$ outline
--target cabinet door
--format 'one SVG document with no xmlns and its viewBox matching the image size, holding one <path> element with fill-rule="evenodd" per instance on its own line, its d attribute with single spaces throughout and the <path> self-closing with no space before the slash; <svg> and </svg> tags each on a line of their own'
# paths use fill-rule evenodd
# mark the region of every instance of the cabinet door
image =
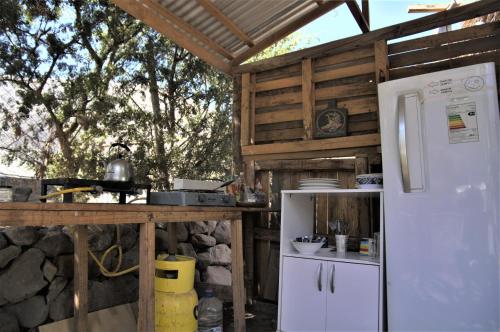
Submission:
<svg viewBox="0 0 500 332">
<path fill-rule="evenodd" d="M 328 263 L 319 260 L 284 257 L 282 274 L 281 313 L 281 322 L 280 326 L 282 331 L 325 331 L 326 286 L 326 271 Z"/>
<path fill-rule="evenodd" d="M 378 331 L 379 306 L 379 267 L 371 265 L 347 263 L 329 262 L 328 265 L 326 327 L 326 331 Z"/>
</svg>

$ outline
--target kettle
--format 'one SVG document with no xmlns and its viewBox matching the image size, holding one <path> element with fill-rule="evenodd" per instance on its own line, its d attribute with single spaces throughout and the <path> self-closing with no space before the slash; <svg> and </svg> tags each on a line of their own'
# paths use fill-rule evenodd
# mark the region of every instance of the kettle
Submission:
<svg viewBox="0 0 500 332">
<path fill-rule="evenodd" d="M 122 153 L 118 153 L 118 158 L 107 163 L 106 168 L 106 172 L 104 177 L 104 181 L 108 181 L 129 182 L 133 181 L 134 176 L 131 162 L 129 160 L 123 159 Z M 120 143 L 114 143 L 110 146 L 109 151 L 114 147 L 120 147 L 125 150 L 130 154 L 131 152 L 128 146 L 124 144 Z"/>
</svg>

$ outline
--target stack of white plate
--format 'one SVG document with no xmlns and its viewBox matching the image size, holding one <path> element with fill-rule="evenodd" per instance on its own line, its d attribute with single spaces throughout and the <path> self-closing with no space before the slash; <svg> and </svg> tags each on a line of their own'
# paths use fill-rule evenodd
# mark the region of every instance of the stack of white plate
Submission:
<svg viewBox="0 0 500 332">
<path fill-rule="evenodd" d="M 299 180 L 299 184 L 298 189 L 303 190 L 329 189 L 335 189 L 340 188 L 339 180 L 337 179 L 323 178 L 305 178 L 307 179 L 303 179 Z"/>
</svg>

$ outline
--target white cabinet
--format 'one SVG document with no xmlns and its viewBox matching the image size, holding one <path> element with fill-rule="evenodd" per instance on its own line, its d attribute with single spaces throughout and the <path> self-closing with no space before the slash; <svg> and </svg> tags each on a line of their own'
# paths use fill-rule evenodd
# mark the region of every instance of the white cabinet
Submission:
<svg viewBox="0 0 500 332">
<path fill-rule="evenodd" d="M 349 252 L 345 254 L 337 254 L 328 248 L 322 249 L 312 255 L 299 254 L 291 245 L 290 240 L 296 237 L 314 233 L 314 199 L 316 192 L 290 190 L 283 191 L 282 200 L 281 240 L 280 255 L 280 278 L 278 324 L 278 331 L 381 331 L 383 326 L 382 320 L 383 294 L 382 282 L 383 278 L 383 257 L 374 257 L 360 256 L 359 253 Z M 379 195 L 381 204 L 383 204 L 383 191 L 339 190 L 334 192 L 322 191 L 332 195 L 364 196 Z M 383 210 L 381 211 L 380 234 L 383 235 Z"/>
<path fill-rule="evenodd" d="M 374 265 L 349 263 L 291 257 L 284 257 L 283 264 L 283 278 L 281 303 L 281 331 L 378 331 L 379 307 L 379 267 Z"/>
</svg>

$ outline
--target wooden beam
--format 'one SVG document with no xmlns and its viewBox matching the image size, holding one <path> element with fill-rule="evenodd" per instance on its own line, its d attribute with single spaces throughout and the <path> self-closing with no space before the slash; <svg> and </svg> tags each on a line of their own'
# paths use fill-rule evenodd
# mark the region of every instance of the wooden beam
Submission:
<svg viewBox="0 0 500 332">
<path fill-rule="evenodd" d="M 375 41 L 374 45 L 375 61 L 375 66 L 376 82 L 381 83 L 389 80 L 389 70 L 388 49 L 387 44 L 385 40 L 378 40 L 380 41 Z"/>
<path fill-rule="evenodd" d="M 200 5 L 220 22 L 236 36 L 250 47 L 254 47 L 254 43 L 248 35 L 242 30 L 230 19 L 210 0 L 197 0 Z"/>
<path fill-rule="evenodd" d="M 241 136 L 241 75 L 233 75 L 233 90 L 232 113 L 232 143 L 233 159 L 233 163 L 232 167 L 234 174 L 241 174 L 243 162 L 241 154 L 241 142 L 240 144 Z"/>
<path fill-rule="evenodd" d="M 232 66 L 236 66 L 263 50 L 277 41 L 283 38 L 319 17 L 332 10 L 345 2 L 343 1 L 331 0 L 333 1 L 328 1 L 314 9 L 305 15 L 288 24 L 283 28 L 269 35 L 249 49 L 236 56 L 232 62 Z"/>
<path fill-rule="evenodd" d="M 139 245 L 139 302 L 138 300 L 139 311 L 137 325 L 137 330 L 143 332 L 155 332 L 155 319 L 154 312 L 155 308 L 154 289 L 155 261 L 155 224 L 151 222 L 140 224 Z"/>
<path fill-rule="evenodd" d="M 299 160 L 271 160 L 255 161 L 255 171 L 275 170 L 294 171 L 301 172 L 305 170 L 319 170 L 342 171 L 353 171 L 355 167 L 355 159 L 306 159 L 302 160 L 298 159 Z"/>
<path fill-rule="evenodd" d="M 86 332 L 88 329 L 88 255 L 88 242 L 87 225 L 75 225 L 74 240 L 74 317 L 75 331 L 80 332 Z"/>
<path fill-rule="evenodd" d="M 369 146 L 375 146 L 380 144 L 380 134 L 368 134 L 366 135 L 360 135 L 343 137 L 317 140 L 300 141 L 292 142 L 268 144 L 256 145 L 250 145 L 242 148 L 242 155 L 247 156 L 260 155 L 301 152 L 338 149 L 364 147 Z M 288 158 L 280 158 L 283 159 L 290 159 Z"/>
<path fill-rule="evenodd" d="M 408 13 L 424 13 L 439 12 L 447 10 L 449 6 L 449 4 L 417 4 L 415 5 L 409 5 L 408 9 Z"/>
<path fill-rule="evenodd" d="M 310 58 L 302 60 L 302 116 L 304 131 L 304 140 L 310 140 L 313 138 L 314 118 L 314 84 L 312 79 L 313 75 L 312 62 Z"/>
<path fill-rule="evenodd" d="M 352 1 L 346 1 L 346 3 L 350 11 L 363 33 L 369 32 L 370 30 L 369 24 L 366 20 L 359 6 L 356 1 L 350 0 Z"/>
<path fill-rule="evenodd" d="M 231 240 L 232 246 L 231 250 L 232 286 L 233 291 L 234 331 L 236 332 L 242 332 L 246 331 L 245 324 L 245 300 L 244 283 L 243 250 L 242 219 L 233 219 L 231 222 Z"/>
<path fill-rule="evenodd" d="M 190 38 L 186 36 L 186 34 L 180 31 L 172 24 L 168 22 L 166 17 L 159 12 L 153 7 L 147 7 L 143 5 L 147 3 L 127 0 L 112 0 L 114 4 L 151 27 L 175 43 L 189 51 L 209 64 L 215 67 L 225 73 L 230 74 L 231 68 L 229 63 L 224 61 L 216 52 L 212 52 L 208 49 L 199 45 Z M 144 0 L 149 2 L 152 0 Z"/>
<path fill-rule="evenodd" d="M 362 13 L 365 19 L 368 24 L 368 27 L 370 24 L 369 5 L 369 0 L 362 0 Z"/>
<path fill-rule="evenodd" d="M 251 134 L 250 129 L 250 121 L 251 93 L 250 89 L 251 81 L 251 74 L 249 73 L 242 74 L 241 91 L 241 139 L 240 143 L 242 147 L 250 144 L 250 138 Z"/>
<path fill-rule="evenodd" d="M 242 72 L 260 72 L 295 64 L 304 58 L 310 57 L 313 58 L 339 54 L 372 45 L 374 40 L 389 40 L 407 36 L 421 32 L 448 25 L 477 17 L 483 16 L 500 10 L 500 1 L 496 0 L 483 0 L 455 8 L 442 12 L 394 25 L 371 31 L 371 32 L 350 37 L 302 50 L 289 53 L 269 59 L 258 61 L 233 68 L 233 73 Z M 237 64 L 238 56 L 232 61 L 233 65 Z"/>
</svg>

